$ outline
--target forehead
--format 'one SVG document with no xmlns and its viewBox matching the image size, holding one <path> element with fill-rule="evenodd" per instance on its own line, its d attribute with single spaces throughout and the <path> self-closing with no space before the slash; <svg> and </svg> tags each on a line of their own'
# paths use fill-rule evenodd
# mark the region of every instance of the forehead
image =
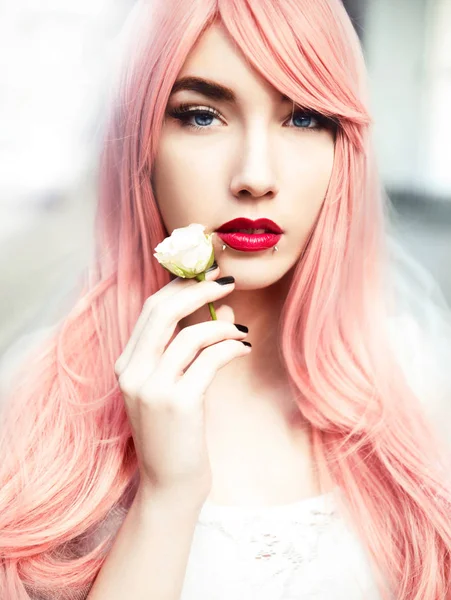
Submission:
<svg viewBox="0 0 451 600">
<path fill-rule="evenodd" d="M 215 23 L 205 30 L 189 53 L 187 63 L 192 66 L 201 61 L 204 63 L 220 59 L 224 56 L 230 61 L 234 58 L 239 62 L 246 60 L 240 49 L 220 21 Z"/>
<path fill-rule="evenodd" d="M 275 101 L 291 103 L 291 99 L 282 94 L 255 70 L 225 30 L 222 25 L 216 23 L 205 31 L 189 54 L 183 66 L 171 91 L 171 95 L 183 90 L 190 90 L 216 100 L 230 103 L 245 102 L 248 97 L 268 96 Z"/>
</svg>

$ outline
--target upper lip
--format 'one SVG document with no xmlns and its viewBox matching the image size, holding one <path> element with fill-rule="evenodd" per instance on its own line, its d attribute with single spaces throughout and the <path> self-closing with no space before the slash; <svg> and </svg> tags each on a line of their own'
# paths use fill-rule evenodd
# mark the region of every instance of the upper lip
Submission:
<svg viewBox="0 0 451 600">
<path fill-rule="evenodd" d="M 283 231 L 275 222 L 270 219 L 266 218 L 260 218 L 255 221 L 244 217 L 240 217 L 227 222 L 222 225 L 216 230 L 219 232 L 227 232 L 233 229 L 265 229 L 273 233 L 283 233 Z"/>
</svg>

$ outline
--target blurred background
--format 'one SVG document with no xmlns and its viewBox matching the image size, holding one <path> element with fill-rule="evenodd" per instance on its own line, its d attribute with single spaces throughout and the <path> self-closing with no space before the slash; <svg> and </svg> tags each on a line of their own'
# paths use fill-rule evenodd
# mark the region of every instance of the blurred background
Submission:
<svg viewBox="0 0 451 600">
<path fill-rule="evenodd" d="M 103 122 L 103 109 L 109 70 L 113 60 L 119 32 L 135 0 L 57 0 L 3 2 L 0 8 L 0 206 L 0 365 L 9 366 L 7 362 L 67 312 L 74 301 L 74 285 L 93 253 L 94 188 Z M 436 277 L 446 298 L 451 302 L 451 275 L 448 265 L 451 254 L 451 0 L 348 0 L 345 4 L 362 42 L 370 76 L 372 111 L 375 122 L 375 140 L 381 174 L 388 193 L 401 217 L 399 235 L 408 248 Z"/>
</svg>

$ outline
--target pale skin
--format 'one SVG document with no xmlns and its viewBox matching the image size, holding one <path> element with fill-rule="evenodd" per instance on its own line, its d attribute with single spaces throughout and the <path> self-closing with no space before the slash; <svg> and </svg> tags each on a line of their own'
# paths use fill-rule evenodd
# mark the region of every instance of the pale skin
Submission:
<svg viewBox="0 0 451 600">
<path fill-rule="evenodd" d="M 277 251 L 242 252 L 229 248 L 222 252 L 222 241 L 213 234 L 215 256 L 220 268 L 214 278 L 233 274 L 236 282 L 233 290 L 221 303 L 215 303 L 218 318 L 246 325 L 250 329 L 246 340 L 252 343 L 252 352 L 238 360 L 233 360 L 218 371 L 205 396 L 205 425 L 213 477 L 210 499 L 219 504 L 258 504 L 269 505 L 290 503 L 321 493 L 312 460 L 310 433 L 293 401 L 276 343 L 280 311 L 287 295 L 291 278 L 326 195 L 334 161 L 334 131 L 328 127 L 313 129 L 319 122 L 311 114 L 299 111 L 248 63 L 221 27 L 216 25 L 205 32 L 181 69 L 176 81 L 186 76 L 201 77 L 231 88 L 236 96 L 235 103 L 209 98 L 197 91 L 182 89 L 170 96 L 152 176 L 152 184 L 168 235 L 176 228 L 197 222 L 205 225 L 208 234 L 226 222 L 241 215 L 250 218 L 269 217 L 284 229 Z M 203 113 L 189 116 L 188 121 L 200 129 L 189 128 L 170 113 L 183 102 Z M 211 319 L 208 308 L 204 306 L 180 321 L 181 328 Z M 208 114 L 208 108 L 218 110 L 219 116 Z"/>
</svg>

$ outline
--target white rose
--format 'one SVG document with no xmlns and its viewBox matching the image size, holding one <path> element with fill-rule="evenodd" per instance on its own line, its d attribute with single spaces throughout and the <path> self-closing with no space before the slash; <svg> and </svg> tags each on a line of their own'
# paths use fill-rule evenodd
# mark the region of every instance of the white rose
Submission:
<svg viewBox="0 0 451 600">
<path fill-rule="evenodd" d="M 203 225 L 194 223 L 182 228 L 175 229 L 170 236 L 166 238 L 156 246 L 154 256 L 162 266 L 175 275 L 184 278 L 193 278 L 202 273 L 212 265 L 214 261 L 214 255 L 212 239 L 213 234 L 205 234 Z"/>
</svg>

